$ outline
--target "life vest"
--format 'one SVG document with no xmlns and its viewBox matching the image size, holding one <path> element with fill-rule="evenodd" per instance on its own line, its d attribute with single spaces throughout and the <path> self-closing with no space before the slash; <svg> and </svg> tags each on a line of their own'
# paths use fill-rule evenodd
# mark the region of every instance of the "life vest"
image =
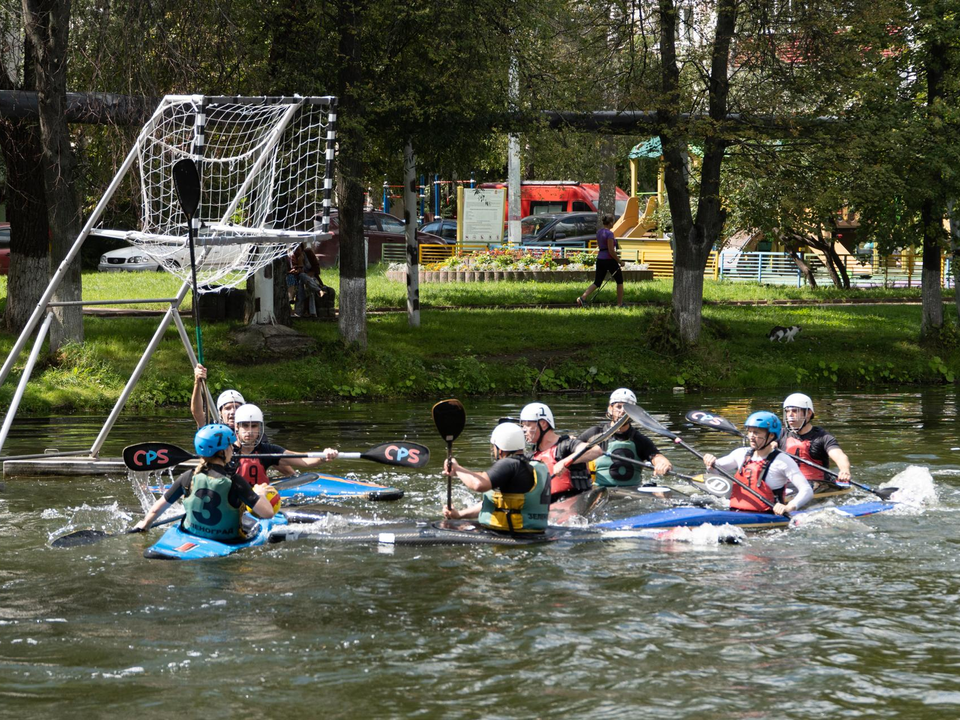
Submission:
<svg viewBox="0 0 960 720">
<path fill-rule="evenodd" d="M 552 479 L 550 488 L 551 494 L 555 499 L 559 495 L 572 496 L 589 490 L 591 486 L 591 479 L 585 463 L 579 471 L 572 472 L 569 466 L 563 472 Z M 548 449 L 533 453 L 533 460 L 545 463 L 551 476 L 555 473 L 553 469 L 558 461 L 556 454 L 559 442 Z"/>
<path fill-rule="evenodd" d="M 772 463 L 779 451 L 774 449 L 764 460 L 752 460 L 752 452 L 748 456 L 734 477 L 762 497 L 769 501 L 770 505 L 765 504 L 737 484 L 733 485 L 730 496 L 730 509 L 758 512 L 772 512 L 772 504 L 779 502 L 782 492 L 775 493 L 766 483 L 765 479 Z"/>
<path fill-rule="evenodd" d="M 786 438 L 784 450 L 789 454 L 826 467 L 827 463 L 823 462 L 818 458 L 814 458 L 811 454 L 812 439 L 802 440 L 798 437 L 791 434 Z M 825 475 L 822 471 L 799 461 L 798 465 L 801 472 L 807 480 L 819 482 L 825 480 Z"/>
<path fill-rule="evenodd" d="M 269 482 L 266 469 L 261 460 L 255 457 L 245 457 L 240 460 L 237 468 L 236 473 L 248 481 L 253 486 L 260 484 L 264 484 Z"/>
<path fill-rule="evenodd" d="M 550 502 L 549 472 L 545 463 L 537 461 L 529 461 L 528 464 L 534 477 L 533 487 L 525 493 L 504 493 L 496 488 L 483 493 L 479 522 L 488 528 L 502 532 L 521 533 L 543 532 L 547 528 Z"/>
<path fill-rule="evenodd" d="M 232 481 L 230 476 L 208 474 L 201 472 L 192 477 L 189 493 L 184 496 L 183 503 L 186 512 L 183 521 L 183 529 L 192 534 L 207 538 L 224 541 L 236 540 L 240 535 L 240 522 L 242 513 L 239 507 L 233 506 L 230 501 Z"/>
<path fill-rule="evenodd" d="M 641 468 L 631 463 L 620 461 L 613 457 L 603 455 L 596 460 L 596 485 L 603 487 L 637 487 L 641 484 L 642 474 Z M 615 436 L 607 443 L 607 453 L 632 460 L 638 460 L 637 449 L 633 441 L 619 440 Z"/>
</svg>

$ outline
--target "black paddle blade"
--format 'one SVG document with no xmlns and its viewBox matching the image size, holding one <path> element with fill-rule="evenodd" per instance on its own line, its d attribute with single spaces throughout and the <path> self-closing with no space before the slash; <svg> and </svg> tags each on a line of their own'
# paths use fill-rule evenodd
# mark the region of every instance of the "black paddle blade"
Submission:
<svg viewBox="0 0 960 720">
<path fill-rule="evenodd" d="M 116 534 L 94 529 L 82 529 L 54 539 L 49 545 L 54 548 L 68 548 L 92 544 L 113 536 Z"/>
<path fill-rule="evenodd" d="M 439 434 L 446 442 L 451 443 L 459 437 L 465 426 L 466 416 L 463 404 L 458 399 L 448 399 L 435 404 L 432 409 L 432 415 Z"/>
<path fill-rule="evenodd" d="M 148 442 L 129 446 L 124 449 L 122 455 L 124 463 L 130 470 L 139 471 L 155 471 L 175 466 L 196 456 L 177 446 L 163 443 Z"/>
<path fill-rule="evenodd" d="M 742 437 L 742 432 L 732 423 L 721 416 L 698 410 L 692 410 L 687 412 L 685 416 L 688 421 L 701 426 Z"/>
<path fill-rule="evenodd" d="M 888 500 L 893 494 L 899 490 L 899 488 L 894 487 L 888 488 L 874 489 L 870 491 L 883 500 Z"/>
<path fill-rule="evenodd" d="M 677 436 L 666 428 L 653 418 L 644 410 L 640 407 L 634 404 L 628 403 L 623 403 L 624 410 L 631 420 L 641 426 L 651 431 L 673 440 L 677 439 Z"/>
<path fill-rule="evenodd" d="M 392 466 L 416 468 L 424 467 L 429 461 L 430 457 L 429 449 L 425 446 L 417 443 L 407 442 L 393 442 L 379 445 L 360 454 L 361 458 Z"/>
<path fill-rule="evenodd" d="M 199 173 L 195 162 L 189 158 L 184 158 L 175 163 L 172 170 L 175 188 L 181 208 L 188 219 L 193 217 L 200 203 L 201 187 Z"/>
</svg>

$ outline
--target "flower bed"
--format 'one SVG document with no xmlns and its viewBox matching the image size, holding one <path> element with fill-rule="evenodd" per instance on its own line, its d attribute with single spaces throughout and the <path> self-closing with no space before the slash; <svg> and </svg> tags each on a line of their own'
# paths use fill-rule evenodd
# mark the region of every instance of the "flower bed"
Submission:
<svg viewBox="0 0 960 720">
<path fill-rule="evenodd" d="M 420 271 L 420 282 L 488 282 L 506 280 L 550 282 L 588 282 L 594 280 L 596 255 L 590 252 L 579 252 L 560 257 L 559 251 L 543 250 L 528 251 L 498 248 L 469 255 L 450 257 L 441 262 L 425 265 Z M 630 282 L 653 279 L 653 271 L 643 264 L 627 263 L 623 268 L 624 280 Z M 406 264 L 395 263 L 390 265 L 386 273 L 387 280 L 406 281 Z"/>
</svg>

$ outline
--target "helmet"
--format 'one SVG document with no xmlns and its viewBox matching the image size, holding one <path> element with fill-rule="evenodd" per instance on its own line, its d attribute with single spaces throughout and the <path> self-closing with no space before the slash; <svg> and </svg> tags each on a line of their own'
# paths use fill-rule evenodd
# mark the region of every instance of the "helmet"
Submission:
<svg viewBox="0 0 960 720">
<path fill-rule="evenodd" d="M 256 438 L 252 442 L 257 445 L 263 437 L 264 433 L 264 421 L 263 414 L 259 407 L 252 404 L 245 404 L 236 409 L 234 416 L 234 421 L 235 427 L 239 429 L 240 423 L 257 423 L 259 427 Z"/>
<path fill-rule="evenodd" d="M 551 428 L 555 428 L 555 423 L 553 414 L 549 407 L 543 403 L 536 402 L 528 404 L 521 410 L 520 421 L 538 421 L 545 418 Z"/>
<path fill-rule="evenodd" d="M 812 412 L 814 411 L 813 403 L 810 397 L 801 393 L 793 393 L 786 398 L 783 403 L 783 408 L 793 407 L 808 410 Z"/>
<path fill-rule="evenodd" d="M 258 406 L 251 404 L 244 404 L 236 410 L 234 417 L 235 423 L 248 422 L 257 422 L 263 424 L 264 420 L 263 414 Z"/>
<path fill-rule="evenodd" d="M 757 427 L 762 428 L 775 435 L 779 435 L 781 431 L 782 425 L 780 419 L 772 413 L 765 411 L 757 412 L 750 415 L 744 424 L 745 427 Z"/>
<path fill-rule="evenodd" d="M 238 403 L 242 405 L 245 401 L 242 395 L 236 390 L 231 389 L 223 392 L 218 397 L 216 405 L 218 411 L 225 405 L 232 403 Z"/>
<path fill-rule="evenodd" d="M 235 432 L 229 426 L 222 424 L 210 424 L 200 428 L 195 435 L 194 446 L 198 455 L 204 458 L 211 457 L 235 443 L 237 439 Z"/>
<path fill-rule="evenodd" d="M 624 403 L 637 404 L 637 397 L 632 391 L 627 388 L 619 388 L 610 395 L 609 404 Z"/>
<path fill-rule="evenodd" d="M 503 451 L 508 452 L 522 451 L 525 447 L 525 436 L 522 428 L 514 423 L 508 422 L 497 425 L 493 431 L 490 438 L 490 443 Z"/>
</svg>

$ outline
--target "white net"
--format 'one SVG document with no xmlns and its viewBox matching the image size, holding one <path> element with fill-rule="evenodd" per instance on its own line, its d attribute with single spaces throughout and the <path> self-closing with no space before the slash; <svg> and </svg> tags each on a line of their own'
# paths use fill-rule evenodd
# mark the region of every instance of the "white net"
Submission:
<svg viewBox="0 0 960 720">
<path fill-rule="evenodd" d="M 331 190 L 336 117 L 334 98 L 213 98 L 197 96 L 166 96 L 138 138 L 136 169 L 139 173 L 139 230 L 97 229 L 97 234 L 127 239 L 161 264 L 163 268 L 188 282 L 191 276 L 187 222 L 178 202 L 172 171 L 177 160 L 191 157 L 197 165 L 201 181 L 201 200 L 195 217 L 197 282 L 201 293 L 237 285 L 275 259 L 284 257 L 293 244 L 318 240 L 326 230 Z"/>
</svg>

